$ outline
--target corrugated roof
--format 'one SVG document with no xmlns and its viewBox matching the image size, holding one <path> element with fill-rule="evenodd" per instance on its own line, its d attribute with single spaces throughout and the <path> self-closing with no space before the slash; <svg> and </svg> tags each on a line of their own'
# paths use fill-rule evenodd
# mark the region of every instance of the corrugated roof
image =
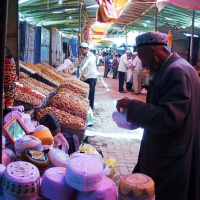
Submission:
<svg viewBox="0 0 200 200">
<path fill-rule="evenodd" d="M 180 34 L 181 33 L 191 34 L 192 27 L 190 25 L 189 27 L 182 29 L 179 30 Z M 196 35 L 200 37 L 200 27 L 198 28 L 199 27 L 194 27 L 194 35 Z"/>
<path fill-rule="evenodd" d="M 81 21 L 81 26 L 83 29 L 83 25 L 89 23 L 94 23 L 96 18 L 97 2 L 94 0 L 62 0 L 62 4 L 59 4 L 59 0 L 51 0 L 47 1 L 41 0 L 31 0 L 19 5 L 19 12 L 23 15 L 24 19 L 28 19 L 32 24 L 40 24 L 43 26 L 53 26 L 67 34 L 71 34 L 78 35 L 79 21 L 79 4 L 82 8 Z M 155 30 L 155 14 L 157 9 L 156 7 L 155 0 L 130 0 L 122 12 L 117 21 L 108 28 L 106 33 L 111 37 L 125 36 L 125 27 L 127 27 L 128 32 L 132 30 L 142 32 L 151 31 Z M 168 3 L 160 12 L 157 12 L 157 26 L 160 30 L 166 24 L 168 24 L 176 30 L 180 30 L 191 26 L 192 14 L 192 10 L 187 9 L 183 8 Z M 200 26 L 200 11 L 196 9 L 195 14 L 195 25 Z M 174 31 L 174 35 L 176 33 L 178 38 L 183 36 Z M 83 17 L 86 12 L 86 22 L 83 21 L 84 17 Z M 112 0 L 117 3 L 121 0 Z M 187 29 L 189 33 L 191 29 Z"/>
<path fill-rule="evenodd" d="M 177 30 L 168 24 L 164 24 L 164 25 L 157 28 L 158 31 L 164 33 L 168 34 L 168 31 L 171 30 L 171 33 L 173 37 L 173 40 L 183 39 L 187 38 L 187 36 Z"/>
</svg>

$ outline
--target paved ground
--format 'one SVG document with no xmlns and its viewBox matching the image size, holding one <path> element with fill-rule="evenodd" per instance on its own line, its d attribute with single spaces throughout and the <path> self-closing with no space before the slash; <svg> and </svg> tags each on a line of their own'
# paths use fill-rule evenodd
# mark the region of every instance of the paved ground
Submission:
<svg viewBox="0 0 200 200">
<path fill-rule="evenodd" d="M 131 173 L 137 161 L 141 138 L 143 129 L 127 130 L 119 128 L 112 120 L 112 114 L 116 109 L 116 101 L 126 96 L 133 98 L 139 99 L 145 101 L 146 95 L 142 94 L 134 96 L 132 92 L 124 93 L 118 93 L 118 79 L 112 79 L 112 74 L 108 74 L 109 78 L 103 78 L 103 71 L 104 69 L 102 65 L 97 72 L 99 72 L 97 84 L 96 89 L 95 99 L 94 122 L 93 127 L 88 127 L 85 133 L 94 133 L 95 137 L 89 139 L 90 143 L 97 148 L 100 148 L 105 158 L 116 158 L 117 162 L 117 172 L 113 179 L 117 187 L 120 176 L 122 176 Z"/>
</svg>

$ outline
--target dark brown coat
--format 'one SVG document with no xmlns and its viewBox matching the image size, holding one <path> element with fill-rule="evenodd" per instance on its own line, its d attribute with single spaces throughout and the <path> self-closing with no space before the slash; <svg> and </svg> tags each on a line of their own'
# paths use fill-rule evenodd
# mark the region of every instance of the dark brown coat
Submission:
<svg viewBox="0 0 200 200">
<path fill-rule="evenodd" d="M 198 75 L 193 67 L 176 53 L 174 53 L 162 67 L 152 82 L 148 91 L 147 99 L 147 103 L 135 100 L 129 105 L 127 119 L 129 121 L 136 121 L 138 125 L 144 128 L 144 132 L 141 144 L 138 161 L 133 173 L 138 172 L 143 173 L 151 177 L 155 182 L 155 188 L 156 200 L 200 200 L 200 84 Z"/>
</svg>

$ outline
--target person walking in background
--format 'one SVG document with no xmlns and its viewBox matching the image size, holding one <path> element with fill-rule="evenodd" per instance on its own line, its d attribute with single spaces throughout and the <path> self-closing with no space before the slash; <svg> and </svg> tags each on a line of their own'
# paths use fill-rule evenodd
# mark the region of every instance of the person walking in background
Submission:
<svg viewBox="0 0 200 200">
<path fill-rule="evenodd" d="M 102 53 L 100 52 L 98 53 L 99 61 L 98 66 L 104 65 L 103 64 L 103 59 L 102 61 L 103 56 L 102 58 Z"/>
<path fill-rule="evenodd" d="M 126 75 L 127 69 L 128 67 L 129 69 L 129 64 L 127 59 L 130 54 L 130 50 L 126 50 L 126 52 L 120 57 L 119 68 L 118 66 L 119 82 L 119 92 L 122 93 L 126 93 L 126 91 L 124 89 L 125 73 Z"/>
<path fill-rule="evenodd" d="M 104 64 L 105 68 L 104 69 L 104 76 L 102 77 L 107 78 L 108 78 L 108 73 L 110 70 L 110 64 L 109 53 L 106 53 L 105 59 L 104 62 L 105 60 Z"/>
<path fill-rule="evenodd" d="M 132 66 L 133 74 L 133 87 L 132 89 L 134 90 L 134 94 L 136 95 L 140 94 L 142 88 L 141 83 L 142 69 L 143 69 L 141 60 L 139 58 L 136 52 L 135 54 L 135 58 L 133 60 L 132 64 L 133 68 Z"/>
<path fill-rule="evenodd" d="M 143 128 L 144 130 L 139 153 L 138 161 L 132 173 L 142 173 L 151 177 L 155 183 L 155 196 L 156 200 L 200 200 L 200 125 L 199 121 L 200 117 L 200 84 L 199 77 L 195 69 L 186 60 L 182 58 L 176 53 L 171 53 L 167 48 L 168 37 L 166 34 L 157 32 L 148 32 L 136 37 L 136 41 L 138 56 L 141 60 L 144 67 L 148 67 L 149 71 L 153 71 L 154 76 L 150 82 L 148 90 L 146 103 L 135 99 L 124 98 L 117 101 L 117 110 L 122 109 L 127 111 L 127 121 L 134 123 Z"/>
<path fill-rule="evenodd" d="M 94 103 L 95 89 L 97 81 L 97 74 L 96 59 L 95 55 L 91 52 L 90 53 L 88 44 L 83 42 L 82 44 L 81 42 L 79 49 L 80 47 L 80 52 L 82 56 L 80 67 L 81 71 L 81 77 L 80 79 L 85 82 L 89 84 L 89 97 L 88 95 L 89 103 L 92 110 L 94 107 Z"/>
<path fill-rule="evenodd" d="M 117 57 L 118 59 L 118 54 L 116 54 L 113 59 L 112 64 L 113 73 L 113 77 L 111 78 L 116 79 L 118 69 L 119 63 Z"/>
<path fill-rule="evenodd" d="M 97 52 L 96 57 L 96 64 L 98 70 L 99 62 L 99 56 Z"/>
<path fill-rule="evenodd" d="M 129 60 L 128 58 L 129 68 L 127 70 L 126 86 L 126 90 L 128 91 L 132 91 L 133 83 L 133 64 L 132 66 L 133 61 L 136 56 L 136 52 L 133 52 L 133 54 L 131 58 Z"/>
</svg>

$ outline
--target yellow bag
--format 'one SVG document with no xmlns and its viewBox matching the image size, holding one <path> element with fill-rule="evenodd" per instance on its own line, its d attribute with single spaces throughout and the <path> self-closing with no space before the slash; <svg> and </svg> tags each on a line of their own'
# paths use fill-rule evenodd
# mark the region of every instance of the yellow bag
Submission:
<svg viewBox="0 0 200 200">
<path fill-rule="evenodd" d="M 110 174 L 106 175 L 108 176 L 106 177 L 113 178 L 116 173 L 117 169 L 117 163 L 116 158 L 107 158 L 109 159 L 104 159 L 104 163 L 108 166 L 110 170 Z"/>
<path fill-rule="evenodd" d="M 90 154 L 100 154 L 98 152 L 92 145 L 88 144 L 86 144 L 82 145 L 79 149 L 79 151 L 80 151 Z"/>
</svg>

